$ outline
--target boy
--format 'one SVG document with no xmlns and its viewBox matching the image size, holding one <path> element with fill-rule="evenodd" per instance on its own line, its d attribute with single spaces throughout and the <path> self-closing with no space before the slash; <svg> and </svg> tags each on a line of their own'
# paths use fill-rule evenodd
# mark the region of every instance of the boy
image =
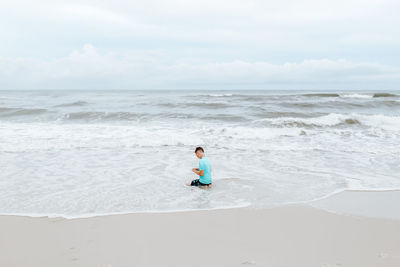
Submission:
<svg viewBox="0 0 400 267">
<path fill-rule="evenodd" d="M 201 186 L 210 187 L 212 183 L 211 172 L 211 165 L 209 160 L 204 154 L 204 149 L 201 147 L 196 147 L 195 152 L 196 156 L 200 159 L 199 162 L 199 168 L 193 168 L 192 171 L 201 177 L 198 178 L 200 179 L 196 179 L 192 181 L 190 182 L 192 183 L 188 183 L 185 185 L 192 186 Z"/>
</svg>

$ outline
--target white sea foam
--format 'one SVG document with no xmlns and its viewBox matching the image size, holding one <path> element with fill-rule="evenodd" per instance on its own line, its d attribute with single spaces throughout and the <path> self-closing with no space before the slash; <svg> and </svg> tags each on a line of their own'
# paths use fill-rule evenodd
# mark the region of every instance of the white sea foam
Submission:
<svg viewBox="0 0 400 267">
<path fill-rule="evenodd" d="M 371 94 L 344 94 L 339 96 L 342 96 L 340 97 L 347 98 L 364 98 L 366 99 L 373 98 L 373 95 Z"/>
<path fill-rule="evenodd" d="M 233 94 L 228 93 L 226 94 L 211 94 L 208 96 L 217 97 L 226 97 L 233 96 Z"/>
<path fill-rule="evenodd" d="M 162 212 L 246 206 L 263 207 L 311 201 L 347 189 L 375 190 L 400 188 L 400 151 L 400 109 L 393 105 L 378 109 L 368 103 L 375 100 L 361 98 L 354 100 L 362 106 L 360 110 L 339 106 L 340 101 L 352 102 L 351 98 L 339 100 L 337 105 L 325 106 L 326 100 L 338 97 L 301 97 L 289 95 L 277 96 L 246 97 L 246 91 L 239 94 L 244 100 L 234 98 L 220 99 L 225 105 L 202 107 L 200 99 L 198 105 L 188 106 L 197 98 L 192 95 L 161 93 L 134 95 L 103 92 L 99 94 L 78 95 L 74 93 L 60 97 L 27 95 L 10 95 L 18 104 L 7 102 L 1 107 L 13 107 L 28 110 L 47 109 L 42 113 L 0 116 L 0 165 L 2 169 L 0 176 L 0 214 L 13 214 L 39 216 L 83 217 L 134 212 Z M 183 184 L 197 177 L 190 170 L 199 164 L 192 150 L 199 145 L 204 147 L 212 163 L 213 187 L 209 190 L 187 187 Z M 104 118 L 103 114 L 139 114 L 135 120 L 123 120 L 117 116 Z M 85 115 L 83 119 L 70 120 L 56 119 L 62 114 L 78 113 Z M 62 105 L 66 103 L 86 103 L 81 105 Z"/>
</svg>

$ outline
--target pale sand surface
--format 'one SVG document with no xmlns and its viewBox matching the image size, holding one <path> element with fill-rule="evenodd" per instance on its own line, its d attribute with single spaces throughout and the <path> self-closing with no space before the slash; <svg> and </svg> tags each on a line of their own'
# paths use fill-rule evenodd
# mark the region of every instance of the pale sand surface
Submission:
<svg viewBox="0 0 400 267">
<path fill-rule="evenodd" d="M 390 191 L 345 191 L 331 196 L 327 198 L 309 203 L 314 207 L 320 208 L 337 213 L 371 217 L 395 219 L 400 220 L 400 190 L 394 190 Z"/>
<path fill-rule="evenodd" d="M 282 207 L 269 209 L 253 209 L 249 208 L 165 213 L 137 213 L 122 215 L 114 215 L 75 219 L 51 218 L 44 217 L 36 218 L 21 216 L 0 215 L 0 267 L 25 266 L 39 267 L 78 266 L 183 266 L 187 267 L 196 266 L 248 266 L 327 267 L 350 266 L 354 267 L 383 266 L 400 267 L 400 220 L 341 215 L 332 213 L 305 205 L 291 205 Z"/>
</svg>

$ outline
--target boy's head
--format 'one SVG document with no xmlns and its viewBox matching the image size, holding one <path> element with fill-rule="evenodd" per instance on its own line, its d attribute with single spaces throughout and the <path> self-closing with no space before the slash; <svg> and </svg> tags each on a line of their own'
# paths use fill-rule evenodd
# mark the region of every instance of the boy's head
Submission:
<svg viewBox="0 0 400 267">
<path fill-rule="evenodd" d="M 201 147 L 196 147 L 195 152 L 196 156 L 200 159 L 204 156 L 204 149 Z"/>
</svg>

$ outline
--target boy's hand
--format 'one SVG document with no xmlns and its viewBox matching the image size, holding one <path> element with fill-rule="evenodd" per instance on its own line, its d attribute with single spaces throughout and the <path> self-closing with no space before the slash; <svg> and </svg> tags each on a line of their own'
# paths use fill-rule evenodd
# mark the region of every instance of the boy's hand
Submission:
<svg viewBox="0 0 400 267">
<path fill-rule="evenodd" d="M 198 175 L 200 176 L 204 175 L 204 171 L 203 170 L 201 171 L 200 172 L 199 168 L 193 168 L 192 171 Z"/>
</svg>

